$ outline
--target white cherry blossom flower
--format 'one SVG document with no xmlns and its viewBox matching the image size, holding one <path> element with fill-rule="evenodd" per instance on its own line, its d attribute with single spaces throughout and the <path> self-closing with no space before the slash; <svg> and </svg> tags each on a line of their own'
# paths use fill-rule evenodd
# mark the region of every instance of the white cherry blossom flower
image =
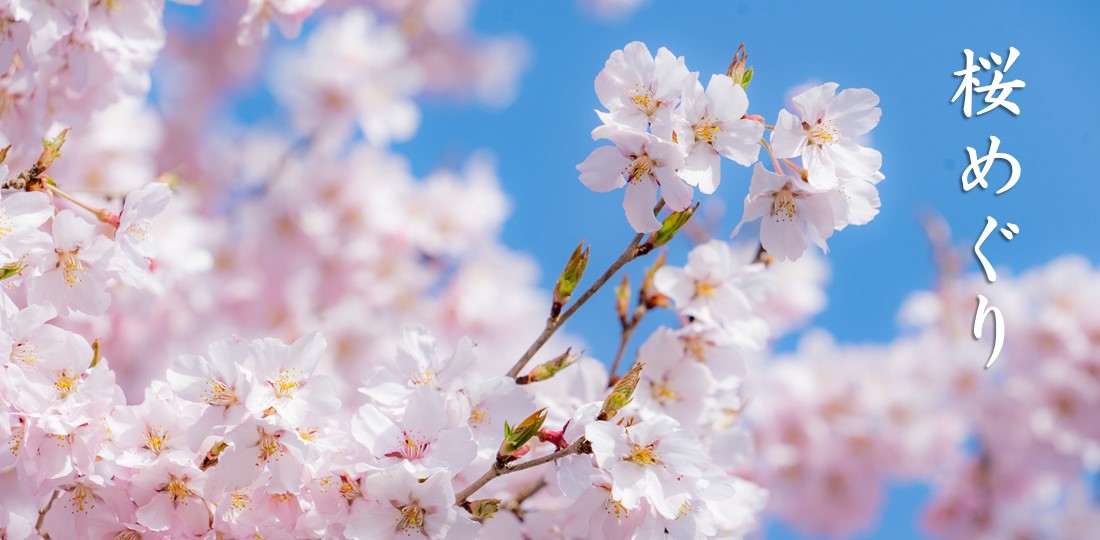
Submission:
<svg viewBox="0 0 1100 540">
<path fill-rule="evenodd" d="M 658 230 L 662 224 L 654 215 L 653 209 L 658 199 L 658 190 L 669 208 L 675 211 L 682 211 L 690 205 L 693 197 L 693 189 L 676 175 L 683 162 L 683 151 L 679 146 L 650 134 L 617 129 L 610 129 L 601 132 L 616 145 L 596 148 L 577 168 L 581 182 L 594 191 L 605 192 L 626 186 L 623 208 L 632 227 L 638 232 L 650 232 Z"/>
<path fill-rule="evenodd" d="M 443 472 L 437 472 L 425 478 L 418 478 L 399 465 L 366 477 L 363 492 L 373 499 L 373 504 L 357 506 L 349 518 L 346 531 L 348 537 L 364 540 L 377 540 L 418 537 L 463 540 L 472 539 L 477 533 L 479 526 L 456 509 L 450 476 Z"/>
<path fill-rule="evenodd" d="M 702 472 L 705 455 L 701 444 L 695 436 L 680 427 L 676 421 L 666 416 L 655 416 L 642 422 L 625 427 L 608 422 L 593 422 L 586 427 L 585 434 L 592 445 L 594 456 L 600 468 L 608 472 L 612 479 L 612 497 L 629 509 L 639 508 L 644 499 L 659 513 L 666 518 L 674 518 L 679 514 L 681 505 L 686 501 L 695 481 Z"/>
<path fill-rule="evenodd" d="M 600 101 L 608 110 L 610 123 L 621 125 L 644 133 L 650 122 L 654 121 L 666 123 L 678 101 L 685 81 L 690 75 L 682 57 L 677 58 L 666 48 L 660 48 L 655 58 L 644 43 L 635 41 L 628 44 L 621 50 L 614 51 L 595 80 L 595 89 Z"/>
<path fill-rule="evenodd" d="M 110 240 L 95 232 L 95 226 L 77 215 L 71 210 L 63 210 L 55 216 L 53 224 L 54 256 L 46 257 L 41 264 L 42 275 L 31 282 L 28 294 L 31 303 L 51 303 L 62 316 L 74 311 L 95 315 L 103 313 L 110 303 L 111 298 L 107 291 L 107 283 L 115 274 L 109 270 L 109 256 L 113 246 Z"/>
<path fill-rule="evenodd" d="M 760 149 L 760 141 L 764 128 L 762 123 L 743 118 L 748 108 L 748 99 L 743 88 L 727 76 L 718 74 L 712 76 L 704 92 L 702 83 L 695 79 L 687 79 L 681 104 L 672 118 L 673 128 L 677 141 L 684 149 L 686 157 L 679 174 L 687 183 L 698 188 L 704 194 L 713 194 L 720 183 L 720 157 L 725 157 L 747 167 L 756 162 Z"/>
<path fill-rule="evenodd" d="M 752 179 L 749 193 L 746 197 L 743 218 L 733 233 L 734 237 L 744 224 L 761 218 L 760 243 L 770 256 L 778 260 L 798 259 L 806 249 L 807 240 L 827 252 L 826 239 L 832 235 L 835 227 L 835 219 L 827 192 L 818 191 L 797 176 L 775 174 L 764 169 L 762 165 L 757 164 Z"/>
<path fill-rule="evenodd" d="M 827 189 L 836 186 L 839 178 L 869 179 L 881 168 L 882 156 L 878 151 L 859 145 L 857 140 L 877 125 L 882 112 L 877 106 L 879 97 L 869 89 L 846 89 L 837 94 L 838 83 L 826 83 L 806 91 L 792 99 L 799 115 L 781 110 L 771 138 L 773 150 L 778 158 L 790 158 L 801 156 L 808 173 L 808 181 L 817 189 Z"/>
</svg>

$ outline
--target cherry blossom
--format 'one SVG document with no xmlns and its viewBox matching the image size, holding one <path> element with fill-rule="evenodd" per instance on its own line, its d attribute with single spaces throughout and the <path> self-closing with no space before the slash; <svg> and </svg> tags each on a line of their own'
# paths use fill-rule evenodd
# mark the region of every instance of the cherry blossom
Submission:
<svg viewBox="0 0 1100 540">
<path fill-rule="evenodd" d="M 631 225 L 637 232 L 648 232 L 658 230 L 661 224 L 653 215 L 653 208 L 658 199 L 658 192 L 672 210 L 685 210 L 693 199 L 693 190 L 676 175 L 684 160 L 682 151 L 677 145 L 649 134 L 616 129 L 604 131 L 603 135 L 615 143 L 615 147 L 605 146 L 596 149 L 577 167 L 582 183 L 594 191 L 603 192 L 626 186 L 623 207 Z"/>
<path fill-rule="evenodd" d="M 827 194 L 816 190 L 800 178 L 789 174 L 778 174 L 767 171 L 758 163 L 754 170 L 749 194 L 745 200 L 745 207 L 741 222 L 733 233 L 735 237 L 742 224 L 760 219 L 760 243 L 769 255 L 779 260 L 797 260 L 806 249 L 807 241 L 827 251 L 826 240 L 834 233 L 835 219 Z"/>
<path fill-rule="evenodd" d="M 673 108 L 679 100 L 681 91 L 689 73 L 682 57 L 677 58 L 666 48 L 660 48 L 655 58 L 646 45 L 640 42 L 631 42 L 622 49 L 612 53 L 596 79 L 595 88 L 601 104 L 609 110 L 609 122 L 634 130 L 644 131 L 651 122 L 667 124 Z"/>
<path fill-rule="evenodd" d="M 681 104 L 672 120 L 677 140 L 685 149 L 686 158 L 679 174 L 690 185 L 697 186 L 703 194 L 713 194 L 720 183 L 720 158 L 725 157 L 747 167 L 756 162 L 764 127 L 761 123 L 745 118 L 748 107 L 748 99 L 743 88 L 727 75 L 712 75 L 705 91 L 699 80 L 687 79 Z"/>
<path fill-rule="evenodd" d="M 878 151 L 859 145 L 858 138 L 877 126 L 881 113 L 878 96 L 868 89 L 846 89 L 837 94 L 838 83 L 828 83 L 810 89 L 791 99 L 799 115 L 781 110 L 771 140 L 777 157 L 786 158 L 801 156 L 808 171 L 810 184 L 819 190 L 835 187 L 839 178 L 871 179 L 881 167 L 882 157 Z"/>
</svg>

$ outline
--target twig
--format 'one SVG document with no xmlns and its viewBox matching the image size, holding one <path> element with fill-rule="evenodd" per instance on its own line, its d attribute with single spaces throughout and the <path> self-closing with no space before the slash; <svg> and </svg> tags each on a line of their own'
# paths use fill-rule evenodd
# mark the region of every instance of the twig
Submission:
<svg viewBox="0 0 1100 540">
<path fill-rule="evenodd" d="M 460 506 L 465 503 L 468 498 L 490 481 L 500 476 L 529 469 L 558 459 L 569 455 L 581 453 L 586 441 L 585 437 L 581 437 L 565 448 L 550 454 L 521 463 L 512 465 L 503 465 L 496 463 L 483 475 L 457 494 L 455 504 Z"/>
<path fill-rule="evenodd" d="M 50 510 L 54 502 L 60 494 L 60 489 L 55 489 L 45 506 L 39 510 L 37 520 L 35 525 L 35 529 L 38 533 L 38 534 L 44 538 L 49 539 L 49 535 L 42 532 L 42 529 L 46 515 Z"/>
<path fill-rule="evenodd" d="M 544 329 L 527 350 L 508 372 L 507 376 L 515 378 L 526 365 L 557 330 L 582 306 L 624 266 L 641 255 L 638 247 L 645 234 L 638 233 L 618 258 L 601 274 L 597 280 L 557 317 L 548 318 Z"/>
<path fill-rule="evenodd" d="M 511 512 L 516 515 L 518 519 L 523 520 L 523 514 L 522 505 L 524 501 L 540 491 L 548 485 L 544 477 L 539 479 L 525 487 L 516 494 L 513 499 L 504 504 L 501 508 Z"/>
</svg>

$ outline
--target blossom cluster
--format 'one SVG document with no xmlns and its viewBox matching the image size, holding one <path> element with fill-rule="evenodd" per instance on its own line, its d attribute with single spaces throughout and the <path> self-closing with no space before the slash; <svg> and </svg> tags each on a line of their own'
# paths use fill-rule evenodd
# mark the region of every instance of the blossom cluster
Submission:
<svg viewBox="0 0 1100 540">
<path fill-rule="evenodd" d="M 868 223 L 877 214 L 880 203 L 875 185 L 883 179 L 880 153 L 858 143 L 878 122 L 881 112 L 876 106 L 879 98 L 869 89 L 847 89 L 837 93 L 838 84 L 829 83 L 809 89 L 791 99 L 798 114 L 781 109 L 775 126 L 766 125 L 763 116 L 747 114 L 749 103 L 745 91 L 752 79 L 752 70 L 745 68 L 745 54 L 738 55 L 727 74 L 713 74 L 704 89 L 697 72 L 689 72 L 684 61 L 662 47 L 654 57 L 643 43 L 634 42 L 611 55 L 596 81 L 596 92 L 607 111 L 596 111 L 603 124 L 592 132 L 593 138 L 610 140 L 614 145 L 597 148 L 578 168 L 581 181 L 593 191 L 609 191 L 625 186 L 624 208 L 630 225 L 638 232 L 652 232 L 661 227 L 651 211 L 659 197 L 673 211 L 684 211 L 691 205 L 696 187 L 704 195 L 714 194 L 720 183 L 722 157 L 748 167 L 756 163 L 737 234 L 742 224 L 761 219 L 759 241 L 774 260 L 799 259 L 809 242 L 827 251 L 826 241 L 835 230 Z M 763 143 L 774 163 L 773 172 L 756 162 Z M 761 138 L 766 128 L 772 131 L 770 145 Z M 788 161 L 800 157 L 802 165 Z"/>
<path fill-rule="evenodd" d="M 0 3 L 0 65 L 6 66 L 0 76 L 0 147 L 13 146 L 9 161 L 19 167 L 29 166 L 37 155 L 39 141 L 57 124 L 63 126 L 82 125 L 93 111 L 111 104 L 126 96 L 144 96 L 150 85 L 149 71 L 164 44 L 165 36 L 161 20 L 162 2 L 155 0 L 125 1 L 125 9 L 115 1 L 12 0 Z"/>
<path fill-rule="evenodd" d="M 1066 256 L 1018 276 L 999 279 L 1014 340 L 995 370 L 982 369 L 988 346 L 957 330 L 960 322 L 971 316 L 973 296 L 990 286 L 980 275 L 957 276 L 946 272 L 938 290 L 913 293 L 903 304 L 898 319 L 910 332 L 889 344 L 839 344 L 822 330 L 804 337 L 795 353 L 781 356 L 760 373 L 749 420 L 757 443 L 757 479 L 771 491 L 772 509 L 801 529 L 843 538 L 869 526 L 880 509 L 889 480 L 930 482 L 934 489 L 922 520 L 925 528 L 938 537 L 957 539 L 1034 538 L 1047 539 L 1090 538 L 1100 533 L 1100 520 L 1090 496 L 1089 479 L 1099 464 L 1100 434 L 1092 418 L 1100 398 L 1096 320 L 1088 307 L 1100 292 L 1100 272 L 1082 257 Z"/>
</svg>

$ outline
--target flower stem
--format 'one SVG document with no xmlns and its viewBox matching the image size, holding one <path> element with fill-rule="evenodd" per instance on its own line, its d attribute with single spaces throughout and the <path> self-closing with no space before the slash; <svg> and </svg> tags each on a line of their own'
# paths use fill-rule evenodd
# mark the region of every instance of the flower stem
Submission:
<svg viewBox="0 0 1100 540">
<path fill-rule="evenodd" d="M 764 147 L 767 151 L 773 163 L 775 170 L 775 174 L 782 174 L 779 162 L 776 158 L 770 145 L 766 140 L 762 138 L 760 142 Z"/>
<path fill-rule="evenodd" d="M 613 386 L 616 381 L 616 373 L 632 336 L 641 320 L 648 311 L 644 296 L 640 293 L 638 305 L 632 315 L 629 321 L 624 322 L 618 348 L 609 372 L 608 383 L 609 387 Z"/>
</svg>

